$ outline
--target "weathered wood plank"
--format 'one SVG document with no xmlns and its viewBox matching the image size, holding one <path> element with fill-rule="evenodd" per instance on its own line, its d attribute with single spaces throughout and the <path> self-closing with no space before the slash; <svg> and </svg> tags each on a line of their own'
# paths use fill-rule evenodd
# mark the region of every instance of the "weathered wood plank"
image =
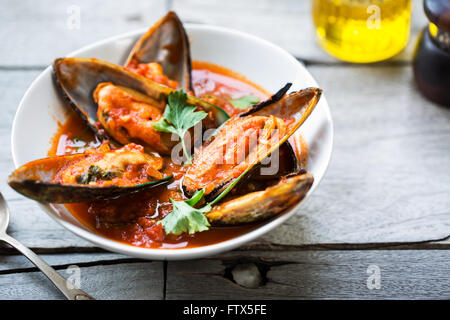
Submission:
<svg viewBox="0 0 450 320">
<path fill-rule="evenodd" d="M 66 0 L 54 2 L 47 0 L 37 3 L 31 0 L 19 1 L 10 0 L 3 3 L 3 9 L 0 13 L 2 27 L 0 34 L 4 48 L 9 48 L 0 53 L 1 66 L 25 66 L 48 65 L 55 57 L 62 56 L 81 47 L 102 39 L 136 29 L 149 27 L 169 8 L 176 10 L 185 21 L 225 26 L 255 34 L 271 41 L 279 45 L 305 60 L 313 62 L 338 62 L 318 47 L 315 40 L 314 28 L 311 20 L 310 1 L 287 0 L 274 2 L 269 0 L 259 1 L 255 0 L 245 1 L 195 0 L 171 1 L 166 0 L 144 1 L 134 0 L 125 5 L 104 0 L 70 2 Z M 393 60 L 410 61 L 417 35 L 426 23 L 420 0 L 414 0 L 414 6 L 411 32 L 412 36 L 407 49 Z M 79 11 L 79 25 L 75 22 Z"/>
<path fill-rule="evenodd" d="M 173 7 L 185 21 L 221 25 L 253 33 L 276 43 L 303 59 L 324 65 L 312 66 L 310 70 L 325 90 L 335 121 L 335 152 L 325 180 L 296 216 L 280 227 L 242 249 L 263 248 L 277 248 L 276 252 L 252 251 L 234 252 L 212 258 L 186 262 L 172 262 L 168 263 L 167 299 L 199 299 L 334 298 L 412 298 L 450 298 L 448 251 L 439 250 L 423 251 L 295 251 L 310 245 L 325 248 L 374 246 L 388 242 L 421 241 L 444 238 L 450 235 L 450 187 L 449 165 L 450 111 L 433 105 L 422 98 L 413 87 L 411 69 L 405 66 L 339 66 L 315 44 L 309 9 L 309 1 L 287 1 L 274 3 L 267 1 L 174 0 Z M 35 203 L 20 196 L 6 185 L 6 178 L 13 168 L 10 152 L 10 131 L 14 112 L 24 92 L 43 66 L 49 64 L 54 58 L 106 37 L 149 26 L 164 13 L 172 1 L 134 1 L 126 6 L 101 0 L 76 2 L 80 9 L 80 29 L 68 28 L 69 9 L 73 2 L 44 0 L 37 4 L 30 0 L 19 2 L 10 0 L 2 3 L 0 36 L 5 49 L 0 54 L 0 93 L 2 100 L 0 123 L 0 191 L 7 197 L 12 214 L 9 232 L 27 245 L 45 251 L 93 251 L 93 246 L 62 228 L 37 207 Z M 144 262 L 109 253 L 44 255 L 45 259 L 67 277 L 66 266 L 73 264 L 81 265 L 81 287 L 98 299 L 162 299 L 164 295 L 164 264 L 160 262 Z M 20 255 L 0 255 L 0 299 L 59 299 L 63 298 L 45 277 Z M 393 60 L 409 62 L 417 33 L 425 23 L 420 0 L 415 0 L 411 41 L 407 49 Z M 262 269 L 264 285 L 255 289 L 244 288 L 231 280 L 233 275 L 241 283 L 254 284 L 244 271 L 232 268 L 239 262 L 247 262 Z M 381 289 L 369 290 L 366 285 L 368 265 L 377 265 L 381 271 Z M 0 252 L 11 252 L 11 248 L 0 245 Z M 440 246 L 448 248 L 450 241 L 446 240 Z M 440 247 L 433 242 L 422 246 Z M 279 251 L 286 247 L 293 251 Z"/>
<path fill-rule="evenodd" d="M 80 287 L 95 298 L 108 300 L 121 299 L 163 299 L 164 295 L 164 274 L 162 262 L 132 262 L 122 263 L 120 262 L 116 264 L 103 264 L 92 266 L 80 267 Z M 21 272 L 21 273 L 5 274 L 0 274 L 0 299 L 4 300 L 39 299 L 65 299 L 41 272 Z M 60 274 L 66 278 L 75 274 L 68 272 L 67 267 L 59 270 Z"/>
<path fill-rule="evenodd" d="M 419 299 L 450 299 L 449 250 L 400 250 L 398 251 L 330 251 L 248 252 L 242 253 L 234 252 L 206 259 L 192 261 L 168 262 L 166 293 L 166 299 Z M 62 275 L 68 277 L 67 266 L 74 264 L 80 266 L 81 284 L 82 288 L 99 299 L 163 299 L 163 278 L 162 263 L 119 260 L 115 264 L 113 257 L 97 255 L 90 256 L 86 255 L 82 257 L 45 255 L 46 261 L 58 263 L 56 267 Z M 0 271 L 1 299 L 62 299 L 59 294 L 41 273 L 22 270 L 18 273 L 4 273 Z M 378 285 L 373 273 L 378 271 L 380 276 L 379 289 L 368 287 Z M 247 281 L 252 276 L 261 279 L 261 283 Z"/>
<path fill-rule="evenodd" d="M 316 42 L 314 28 L 311 15 L 311 1 L 285 0 L 287 1 L 255 0 L 246 1 L 234 0 L 223 1 L 219 0 L 174 0 L 172 8 L 178 13 L 184 21 L 224 26 L 247 32 L 261 37 L 281 46 L 302 59 L 312 63 L 339 62 L 324 52 Z M 422 7 L 422 0 L 413 0 L 414 5 L 411 26 L 411 39 L 406 49 L 392 60 L 399 61 L 410 61 L 418 34 L 427 23 Z"/>
<path fill-rule="evenodd" d="M 235 252 L 213 258 L 187 262 L 168 262 L 166 299 L 310 299 L 450 299 L 450 268 L 448 262 L 450 251 L 435 250 L 423 251 L 408 250 L 406 251 L 323 251 L 285 252 L 248 252 L 244 254 Z M 236 279 L 242 284 L 247 285 L 252 282 L 244 282 L 244 275 L 249 279 L 254 271 L 248 269 L 247 273 L 241 269 L 238 276 L 235 271 L 238 264 L 255 264 L 259 269 L 263 284 L 255 289 L 236 284 Z M 380 276 L 379 289 L 376 289 L 378 283 L 376 277 L 378 271 Z"/>
<path fill-rule="evenodd" d="M 423 99 L 412 84 L 412 70 L 408 67 L 332 67 L 311 67 L 309 69 L 323 88 L 331 108 L 335 125 L 334 150 L 331 163 L 323 182 L 301 210 L 298 215 L 263 239 L 273 243 L 290 244 L 320 242 L 359 242 L 421 241 L 425 239 L 440 239 L 450 235 L 450 176 L 447 171 L 450 166 L 449 148 L 450 128 L 450 110 L 435 105 Z"/>
<path fill-rule="evenodd" d="M 95 246 L 87 241 L 75 235 L 58 224 L 43 211 L 38 206 L 34 201 L 22 199 L 24 200 L 8 201 L 11 213 L 10 221 L 10 225 L 8 229 L 8 233 L 20 241 L 25 245 L 32 248 L 58 248 L 58 253 L 65 250 L 69 252 L 76 251 L 81 248 L 88 249 L 83 251 L 90 251 Z M 0 252 L 3 251 L 10 253 L 11 249 L 5 247 L 0 245 Z"/>
<path fill-rule="evenodd" d="M 14 168 L 11 152 L 10 143 L 10 133 L 15 112 L 22 97 L 28 87 L 40 71 L 32 70 L 30 71 L 0 71 L 0 94 L 2 97 L 2 116 L 0 120 L 0 190 L 8 202 L 11 212 L 11 220 L 9 232 L 12 236 L 16 237 L 26 245 L 32 247 L 43 247 L 41 246 L 60 247 L 82 246 L 93 247 L 90 243 L 84 241 L 61 227 L 56 223 L 41 210 L 34 201 L 26 199 L 14 191 L 6 184 L 7 176 L 11 173 Z M 0 246 L 0 251 L 5 248 Z"/>
<path fill-rule="evenodd" d="M 261 244 L 299 246 L 310 244 L 410 242 L 440 239 L 450 235 L 449 195 L 450 175 L 444 174 L 450 163 L 448 139 L 450 135 L 450 110 L 433 105 L 421 97 L 413 85 L 411 68 L 405 66 L 311 66 L 309 69 L 324 89 L 332 111 L 335 124 L 335 145 L 331 164 L 323 182 L 295 217 L 250 245 L 250 248 Z M 1 90 L 5 113 L 0 122 L 0 179 L 0 189 L 9 202 L 12 211 L 10 233 L 29 246 L 36 248 L 88 248 L 92 245 L 65 230 L 54 222 L 32 202 L 22 197 L 10 189 L 5 182 L 7 176 L 13 168 L 9 147 L 10 121 L 20 98 L 33 78 L 37 75 L 37 71 L 24 71 L 18 72 L 0 71 Z"/>
<path fill-rule="evenodd" d="M 46 261 L 50 266 L 61 268 L 61 266 L 76 265 L 88 265 L 112 264 L 133 259 L 123 255 L 104 252 L 106 253 L 84 253 L 62 254 L 48 254 L 40 255 L 42 259 Z M 17 255 L 0 255 L 0 274 L 5 274 L 23 272 L 28 272 L 37 270 L 35 266 L 24 256 L 18 253 Z"/>
<path fill-rule="evenodd" d="M 125 2 L 113 2 L 105 0 L 59 1 L 46 0 L 37 2 L 32 0 L 19 1 L 9 0 L 2 2 L 0 37 L 4 49 L 0 54 L 0 65 L 7 66 L 24 66 L 47 65 L 54 59 L 93 42 L 133 30 L 149 27 L 167 11 L 166 0 L 154 0 L 150 1 L 138 0 Z"/>
<path fill-rule="evenodd" d="M 21 99 L 28 87 L 40 72 L 35 70 L 29 71 L 4 71 L 0 70 L 0 94 L 2 98 L 0 124 L 0 190 L 5 197 L 9 199 L 13 198 L 17 198 L 17 194 L 12 191 L 9 187 L 6 187 L 6 178 L 13 167 L 10 144 L 10 134 L 15 113 Z"/>
</svg>

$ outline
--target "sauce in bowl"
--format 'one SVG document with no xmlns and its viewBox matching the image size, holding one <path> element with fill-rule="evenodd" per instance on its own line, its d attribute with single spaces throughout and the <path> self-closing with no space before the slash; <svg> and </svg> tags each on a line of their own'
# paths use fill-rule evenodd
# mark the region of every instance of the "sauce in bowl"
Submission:
<svg viewBox="0 0 450 320">
<path fill-rule="evenodd" d="M 173 162 L 169 157 L 164 157 L 164 167 L 162 171 L 165 175 L 173 174 L 173 180 L 170 184 L 114 199 L 71 204 L 65 204 L 66 208 L 80 221 L 95 232 L 111 239 L 135 246 L 151 248 L 182 248 L 203 246 L 225 241 L 251 231 L 266 222 L 261 222 L 238 226 L 228 227 L 212 227 L 208 230 L 191 235 L 183 234 L 178 236 L 170 235 L 165 235 L 161 225 L 156 223 L 170 213 L 173 207 L 168 199 L 181 200 L 185 199 L 180 187 L 181 179 L 184 175 L 186 168 Z M 234 102 L 247 97 L 260 101 L 267 99 L 271 95 L 258 85 L 252 83 L 243 76 L 233 71 L 210 63 L 194 61 L 192 73 L 193 86 L 196 96 L 222 107 L 230 115 L 235 115 L 243 110 Z M 58 130 L 51 142 L 52 146 L 48 153 L 50 156 L 83 152 L 88 148 L 97 147 L 101 143 L 75 112 L 71 112 L 65 123 L 60 125 Z M 307 153 L 306 145 L 300 140 L 300 148 L 295 148 L 299 159 L 306 159 Z M 260 188 L 265 187 L 269 182 L 259 180 Z M 230 197 L 236 196 L 239 188 L 230 194 Z"/>
</svg>

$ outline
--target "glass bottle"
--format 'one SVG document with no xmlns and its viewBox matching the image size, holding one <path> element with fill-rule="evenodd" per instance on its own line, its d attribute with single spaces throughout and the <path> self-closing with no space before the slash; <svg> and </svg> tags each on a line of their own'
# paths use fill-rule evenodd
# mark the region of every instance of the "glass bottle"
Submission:
<svg viewBox="0 0 450 320">
<path fill-rule="evenodd" d="M 450 0 L 424 0 L 424 6 L 425 12 L 430 22 L 429 26 L 424 29 L 421 34 L 418 41 L 414 56 L 413 64 L 414 76 L 418 87 L 426 97 L 435 102 L 450 107 Z"/>
<path fill-rule="evenodd" d="M 400 52 L 406 45 L 409 39 L 411 8 L 411 0 L 313 0 L 312 11 L 313 18 L 319 43 L 328 53 L 344 61 L 363 63 L 375 62 L 387 59 Z"/>
</svg>

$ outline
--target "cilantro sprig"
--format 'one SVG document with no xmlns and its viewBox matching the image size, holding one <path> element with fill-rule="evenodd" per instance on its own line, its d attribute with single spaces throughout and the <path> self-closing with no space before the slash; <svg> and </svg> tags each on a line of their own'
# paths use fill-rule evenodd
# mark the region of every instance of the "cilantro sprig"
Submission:
<svg viewBox="0 0 450 320">
<path fill-rule="evenodd" d="M 169 198 L 173 206 L 172 212 L 170 213 L 160 221 L 166 234 L 170 234 L 179 235 L 183 233 L 193 234 L 197 232 L 205 231 L 209 229 L 210 224 L 204 213 L 211 211 L 211 205 L 208 204 L 199 209 L 193 207 L 202 199 L 205 190 L 203 189 L 196 192 L 191 199 L 183 201 L 176 201 L 171 198 Z"/>
<path fill-rule="evenodd" d="M 259 102 L 259 98 L 253 95 L 247 95 L 237 99 L 232 99 L 228 101 L 236 108 L 241 109 L 246 109 L 251 106 Z"/>
<path fill-rule="evenodd" d="M 177 134 L 181 140 L 184 155 L 186 159 L 185 164 L 191 164 L 191 155 L 187 152 L 184 137 L 187 131 L 201 121 L 207 116 L 207 113 L 203 111 L 195 111 L 196 107 L 192 106 L 186 104 L 187 96 L 183 90 L 178 90 L 170 93 L 168 97 L 168 103 L 164 111 L 163 117 L 157 122 L 153 124 L 153 128 L 158 131 Z"/>
<path fill-rule="evenodd" d="M 173 206 L 172 211 L 160 221 L 166 234 L 170 234 L 179 235 L 183 233 L 191 234 L 208 230 L 211 225 L 204 214 L 212 210 L 212 205 L 221 199 L 231 189 L 230 187 L 212 202 L 207 204 L 201 208 L 194 207 L 203 197 L 204 193 L 204 189 L 197 191 L 190 199 L 182 201 L 177 201 L 169 197 L 169 199 Z M 177 134 L 181 140 L 184 155 L 186 159 L 185 164 L 191 164 L 191 155 L 187 152 L 184 140 L 184 134 L 208 115 L 202 111 L 195 111 L 195 107 L 186 104 L 187 96 L 183 89 L 169 94 L 168 98 L 168 102 L 162 118 L 157 122 L 153 124 L 153 128 L 158 131 Z M 248 95 L 237 99 L 230 100 L 233 106 L 240 109 L 246 109 L 252 105 L 259 102 L 259 98 L 251 95 Z"/>
</svg>

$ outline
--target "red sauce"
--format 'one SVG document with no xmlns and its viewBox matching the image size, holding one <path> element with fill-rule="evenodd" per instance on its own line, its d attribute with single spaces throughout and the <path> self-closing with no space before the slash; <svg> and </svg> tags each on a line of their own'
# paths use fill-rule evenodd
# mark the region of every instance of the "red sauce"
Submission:
<svg viewBox="0 0 450 320">
<path fill-rule="evenodd" d="M 135 194 L 121 197 L 117 199 L 71 204 L 66 205 L 67 209 L 80 221 L 95 232 L 111 239 L 135 246 L 151 248 L 185 248 L 203 246 L 225 241 L 246 233 L 260 226 L 264 222 L 232 227 L 211 227 L 210 230 L 190 235 L 184 234 L 179 236 L 165 235 L 160 224 L 155 223 L 171 212 L 169 197 L 178 200 L 183 200 L 183 196 L 179 189 L 180 180 L 184 174 L 185 168 L 171 162 L 169 158 L 164 158 L 165 167 L 161 170 L 165 174 L 173 174 L 175 180 L 167 186 L 161 186 Z M 214 96 L 215 103 L 222 107 L 230 114 L 234 114 L 242 110 L 234 108 L 227 99 L 236 99 L 249 94 L 256 96 L 262 101 L 270 95 L 266 91 L 246 79 L 242 76 L 232 71 L 209 63 L 199 62 L 193 62 L 193 80 L 195 91 L 198 96 Z M 71 112 L 66 122 L 60 125 L 58 130 L 51 142 L 51 148 L 48 153 L 49 156 L 81 152 L 90 147 L 97 147 L 100 143 L 77 114 Z"/>
<path fill-rule="evenodd" d="M 161 65 L 157 63 L 139 63 L 136 59 L 132 59 L 126 67 L 128 69 L 138 74 L 146 77 L 154 81 L 165 85 L 175 90 L 178 86 L 178 83 L 168 78 L 163 72 Z"/>
<path fill-rule="evenodd" d="M 195 94 L 203 99 L 220 106 L 231 116 L 243 111 L 234 107 L 229 101 L 231 99 L 238 99 L 244 96 L 251 95 L 256 97 L 261 101 L 266 100 L 271 94 L 269 93 L 259 86 L 251 82 L 243 76 L 231 70 L 211 63 L 195 61 L 192 64 L 193 68 L 192 73 L 192 78 Z"/>
<path fill-rule="evenodd" d="M 278 135 L 272 136 L 275 132 L 281 136 L 284 135 L 285 126 L 283 121 L 279 119 L 279 126 L 274 117 L 267 117 L 256 116 L 252 117 L 234 117 L 227 122 L 227 129 L 216 134 L 214 139 L 207 147 L 201 149 L 201 157 L 194 161 L 184 177 L 183 183 L 187 191 L 192 192 L 204 188 L 206 195 L 227 181 L 237 178 L 248 168 L 249 164 L 246 160 L 251 154 L 256 155 L 250 158 L 259 159 L 273 145 L 279 141 Z M 266 143 L 254 143 L 263 139 Z"/>
</svg>

